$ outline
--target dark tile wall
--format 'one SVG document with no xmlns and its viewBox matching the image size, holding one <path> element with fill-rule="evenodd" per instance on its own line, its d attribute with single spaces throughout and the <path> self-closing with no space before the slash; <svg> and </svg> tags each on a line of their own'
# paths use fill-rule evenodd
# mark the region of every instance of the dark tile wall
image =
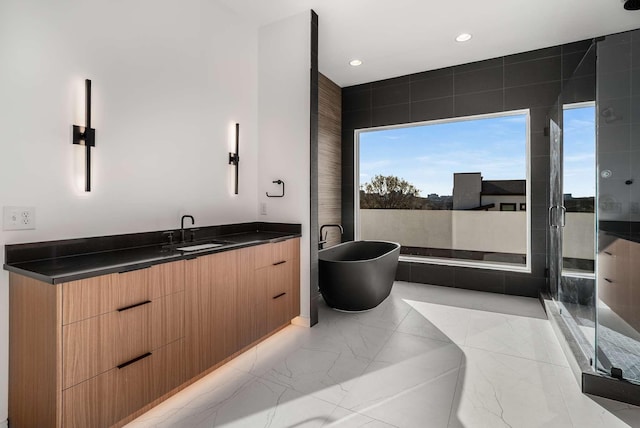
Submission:
<svg viewBox="0 0 640 428">
<path fill-rule="evenodd" d="M 537 297 L 539 290 L 546 288 L 546 259 L 547 211 L 549 196 L 549 143 L 543 132 L 548 122 L 548 112 L 591 45 L 591 40 L 578 42 L 472 63 L 343 88 L 342 173 L 343 177 L 342 214 L 345 241 L 354 239 L 354 130 L 359 129 L 530 108 L 531 118 L 531 154 L 532 274 L 402 262 L 398 268 L 397 279 L 415 282 L 526 296 Z M 595 70 L 582 76 L 584 85 L 578 85 L 572 96 L 572 102 L 595 100 Z"/>
<path fill-rule="evenodd" d="M 608 36 L 598 43 L 598 86 L 598 162 L 601 170 L 610 170 L 611 174 L 609 178 L 598 177 L 599 194 L 598 215 L 600 230 L 609 230 L 616 222 L 615 232 L 620 233 L 620 227 L 625 227 L 625 236 L 629 236 L 631 224 L 640 222 L 640 191 L 636 183 L 640 175 L 640 140 L 638 132 L 640 128 L 640 50 L 636 45 L 640 45 L 640 30 Z"/>
</svg>

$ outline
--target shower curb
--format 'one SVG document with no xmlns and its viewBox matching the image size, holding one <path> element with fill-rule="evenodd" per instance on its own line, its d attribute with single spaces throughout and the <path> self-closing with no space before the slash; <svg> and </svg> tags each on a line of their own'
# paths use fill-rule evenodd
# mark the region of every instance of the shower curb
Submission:
<svg viewBox="0 0 640 428">
<path fill-rule="evenodd" d="M 578 341 L 563 319 L 559 309 L 547 293 L 541 292 L 539 298 L 560 344 L 576 381 L 583 393 L 606 398 L 634 405 L 640 406 L 640 385 L 624 380 L 619 380 L 594 371 L 591 366 L 589 359 L 584 353 Z"/>
<path fill-rule="evenodd" d="M 554 331 L 555 335 L 561 346 L 570 368 L 578 385 L 582 387 L 583 373 L 592 371 L 588 357 L 584 353 L 578 341 L 575 337 L 570 329 L 562 318 L 558 308 L 549 295 L 546 293 L 541 292 L 539 298 Z"/>
</svg>

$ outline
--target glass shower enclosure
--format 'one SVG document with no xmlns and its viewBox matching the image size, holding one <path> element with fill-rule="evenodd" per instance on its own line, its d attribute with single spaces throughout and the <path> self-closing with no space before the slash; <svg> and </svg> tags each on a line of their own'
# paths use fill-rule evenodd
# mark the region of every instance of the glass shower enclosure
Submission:
<svg viewBox="0 0 640 428">
<path fill-rule="evenodd" d="M 592 44 L 579 62 L 569 79 L 563 82 L 563 91 L 549 114 L 549 143 L 550 163 L 548 261 L 551 294 L 558 306 L 565 322 L 572 332 L 586 359 L 593 362 L 596 345 L 595 274 L 596 245 L 595 226 L 596 172 L 595 77 L 596 45 Z"/>
<path fill-rule="evenodd" d="M 640 29 L 607 37 L 598 43 L 597 58 L 597 119 L 598 141 L 597 153 L 598 165 L 598 231 L 597 282 L 596 368 L 612 377 L 640 383 L 640 112 Z"/>
<path fill-rule="evenodd" d="M 614 380 L 640 385 L 640 30 L 605 37 L 593 43 L 569 78 L 564 81 L 561 95 L 549 114 L 550 169 L 548 255 L 549 289 L 562 317 L 595 374 Z"/>
</svg>

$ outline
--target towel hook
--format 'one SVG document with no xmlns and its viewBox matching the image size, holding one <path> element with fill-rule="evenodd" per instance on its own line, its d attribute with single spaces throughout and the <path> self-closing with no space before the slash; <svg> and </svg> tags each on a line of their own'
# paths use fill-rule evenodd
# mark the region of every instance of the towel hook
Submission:
<svg viewBox="0 0 640 428">
<path fill-rule="evenodd" d="M 282 185 L 282 194 L 278 195 L 270 195 L 267 191 L 265 196 L 275 198 L 283 197 L 285 194 L 285 182 L 279 179 L 272 182 L 272 183 L 280 185 Z"/>
</svg>

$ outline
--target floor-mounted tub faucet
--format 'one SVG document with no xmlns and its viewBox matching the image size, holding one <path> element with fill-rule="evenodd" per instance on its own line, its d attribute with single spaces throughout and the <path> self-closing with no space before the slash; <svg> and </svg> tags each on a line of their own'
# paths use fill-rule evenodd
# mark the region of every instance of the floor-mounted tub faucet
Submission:
<svg viewBox="0 0 640 428">
<path fill-rule="evenodd" d="M 185 243 L 185 235 L 184 222 L 185 218 L 188 218 L 192 221 L 192 227 L 195 223 L 194 217 L 190 215 L 183 215 L 181 218 L 181 227 L 180 231 L 181 235 L 181 243 Z"/>
<path fill-rule="evenodd" d="M 325 224 L 327 225 L 322 225 L 320 228 L 319 240 L 318 244 L 319 250 L 323 249 L 324 244 L 328 243 L 327 242 L 327 233 L 324 233 L 324 237 L 323 234 L 323 229 L 331 227 L 335 227 L 339 228 L 341 236 L 342 234 L 343 236 L 344 232 L 342 225 L 338 224 Z"/>
</svg>

